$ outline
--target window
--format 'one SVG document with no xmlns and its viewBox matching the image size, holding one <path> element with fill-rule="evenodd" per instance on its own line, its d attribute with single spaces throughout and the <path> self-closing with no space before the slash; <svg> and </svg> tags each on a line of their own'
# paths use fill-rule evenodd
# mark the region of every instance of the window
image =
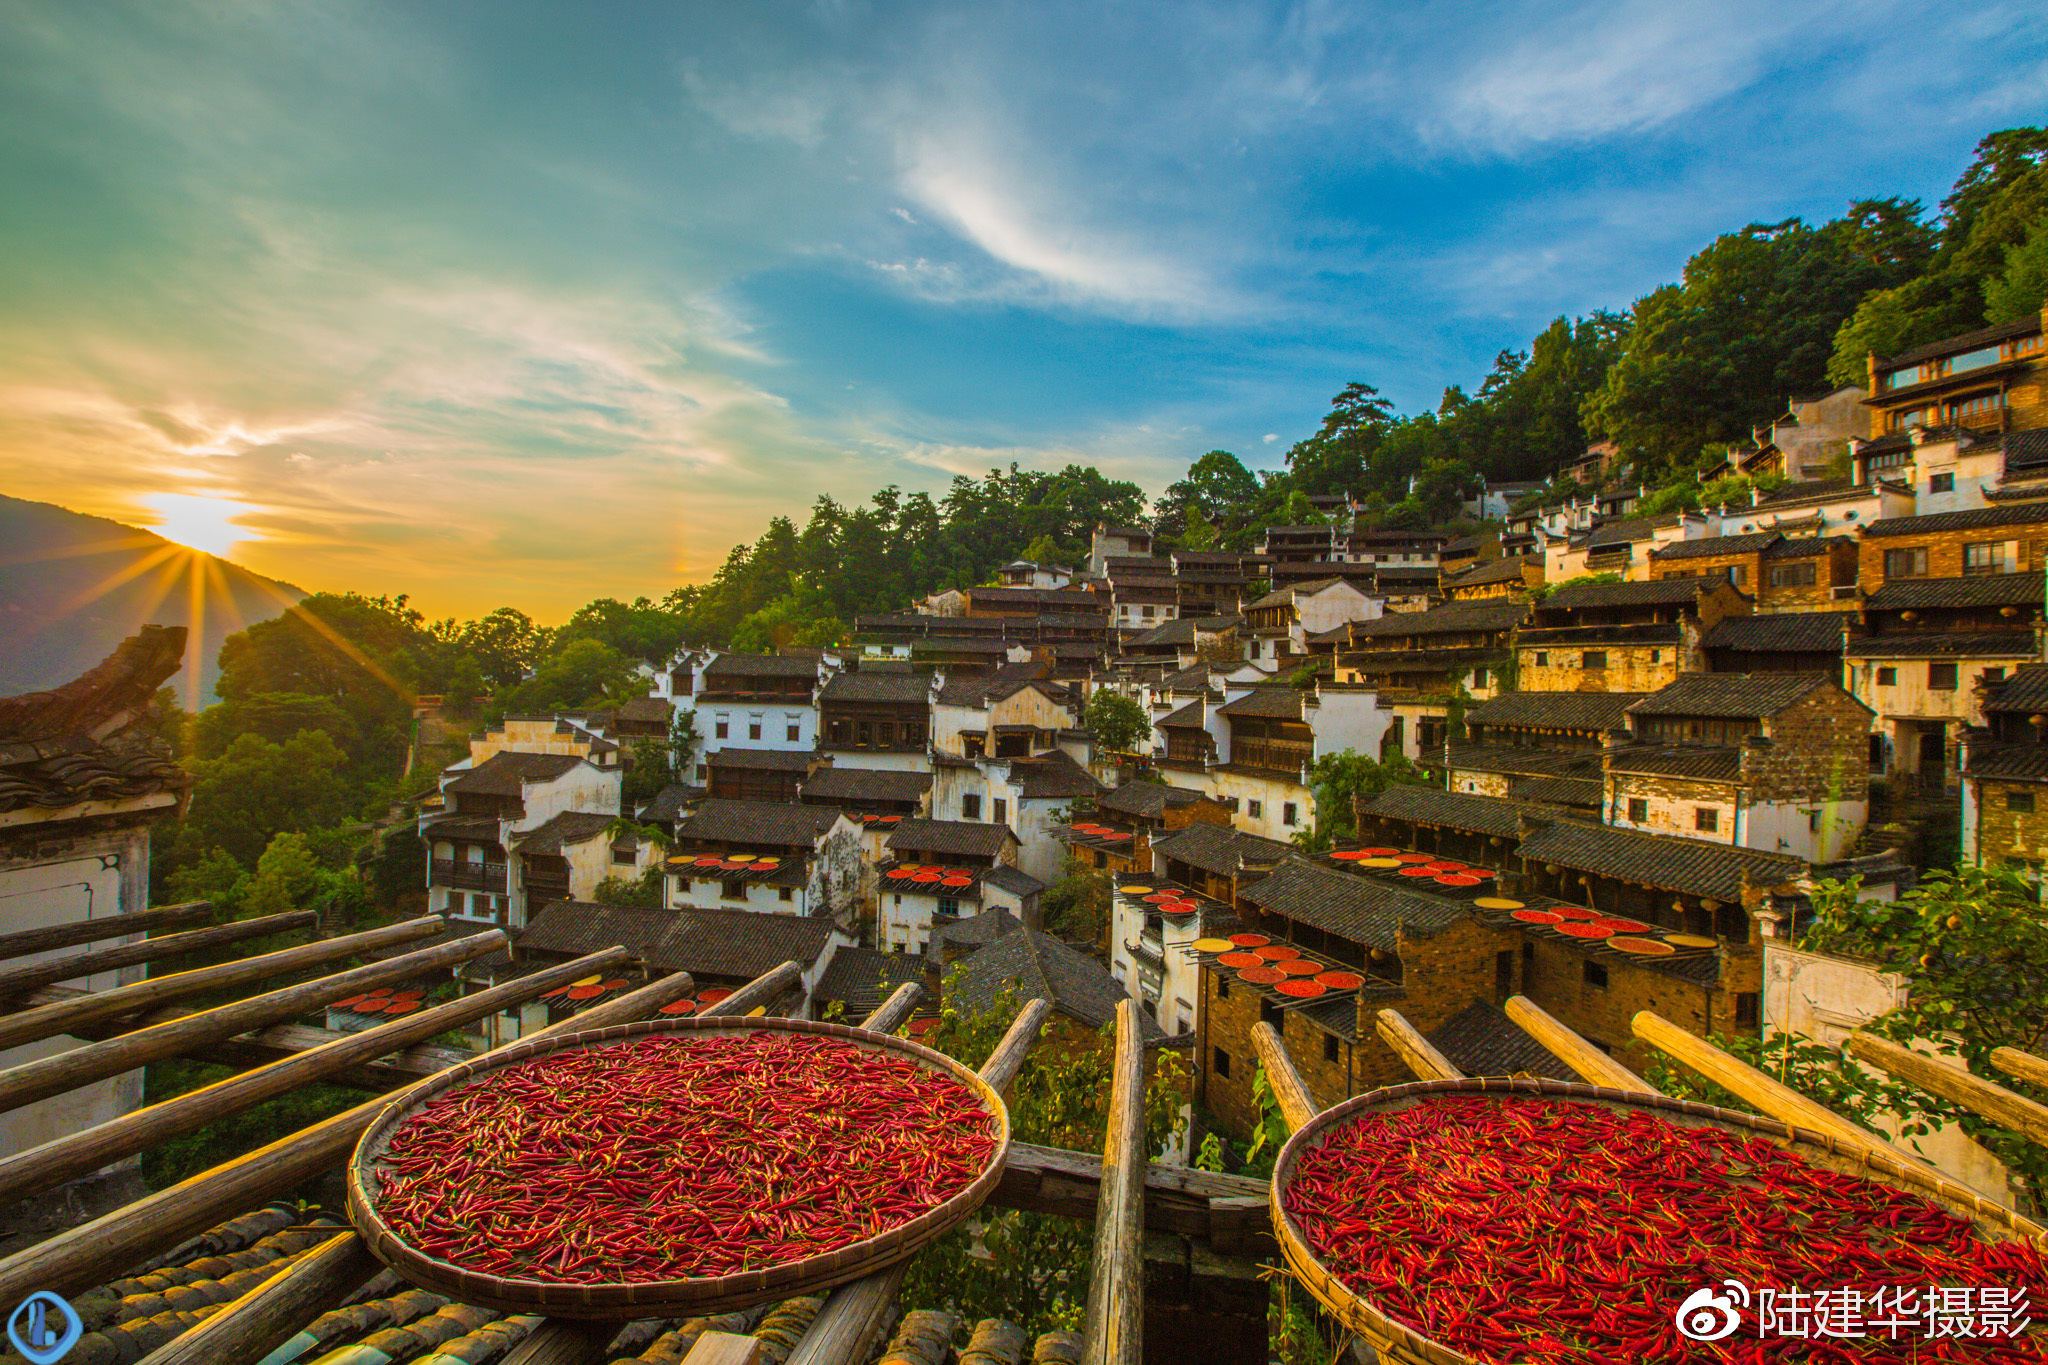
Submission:
<svg viewBox="0 0 2048 1365">
<path fill-rule="evenodd" d="M 1323 1040 L 1323 1056 L 1326 1063 L 1335 1064 L 1339 1059 L 1339 1048 L 1338 1039 L 1333 1035 L 1325 1034 Z"/>
<path fill-rule="evenodd" d="M 828 732 L 831 745 L 835 747 L 845 747 L 849 744 L 850 732 L 850 724 L 845 718 L 832 718 L 829 723 Z"/>
<path fill-rule="evenodd" d="M 634 865 L 637 861 L 637 844 L 630 841 L 620 841 L 613 844 L 611 848 L 611 862 L 615 865 Z"/>
<path fill-rule="evenodd" d="M 1954 487 L 1954 473 L 1941 473 L 1930 476 L 1928 484 L 1928 493 L 1945 493 L 1952 492 Z"/>
<path fill-rule="evenodd" d="M 1007 800 L 1002 798 L 995 798 L 992 803 L 992 818 L 994 823 L 1001 824 L 1007 824 Z"/>
<path fill-rule="evenodd" d="M 1739 588 L 1747 585 L 1747 566 L 1738 565 L 1729 567 L 1727 571 L 1728 581 Z"/>
<path fill-rule="evenodd" d="M 1695 809 L 1695 825 L 1696 831 L 1707 832 L 1717 832 L 1719 812 L 1716 808 L 1699 807 Z"/>
<path fill-rule="evenodd" d="M 1283 803 L 1282 823 L 1286 826 L 1295 826 L 1298 821 L 1298 808 L 1296 803 Z"/>
<path fill-rule="evenodd" d="M 1928 687 L 1932 690 L 1956 690 L 1958 683 L 1958 665 L 1953 662 L 1931 662 L 1928 666 Z"/>
<path fill-rule="evenodd" d="M 2009 791 L 2005 795 L 2005 806 L 2008 811 L 2031 813 L 2035 810 L 2035 798 L 2032 792 Z"/>
<path fill-rule="evenodd" d="M 1582 962 L 1584 983 L 1588 986 L 1601 989 L 1607 988 L 1609 981 L 1607 965 L 1589 959 Z"/>
<path fill-rule="evenodd" d="M 695 779 L 698 784 L 704 784 L 708 779 L 708 764 L 700 763 L 695 766 Z"/>
<path fill-rule="evenodd" d="M 937 906 L 937 914 L 951 916 L 959 916 L 960 904 L 957 898 L 947 898 L 943 897 L 938 899 Z"/>
<path fill-rule="evenodd" d="M 1735 997 L 1735 1023 L 1738 1028 L 1757 1028 L 1760 1022 L 1760 995 L 1755 992 L 1736 992 Z"/>
<path fill-rule="evenodd" d="M 1262 818 L 1262 801 L 1254 799 L 1249 799 L 1245 802 L 1247 818 L 1256 819 Z"/>
<path fill-rule="evenodd" d="M 1603 670 L 1608 666 L 1607 653 L 1603 651 L 1587 651 L 1582 654 L 1582 667 L 1587 670 Z"/>
<path fill-rule="evenodd" d="M 1270 1026 L 1278 1033 L 1284 1033 L 1284 1018 L 1276 1001 L 1262 997 L 1260 1003 L 1260 1021 Z"/>
<path fill-rule="evenodd" d="M 1897 679 L 1897 670 L 1895 666 L 1884 666 L 1878 668 L 1876 672 L 1876 680 L 1878 685 L 1885 686 L 1895 686 Z"/>
<path fill-rule="evenodd" d="M 977 795 L 962 795 L 961 804 L 962 819 L 972 821 L 981 819 L 981 797 Z"/>
<path fill-rule="evenodd" d="M 1642 823 L 1647 821 L 1648 815 L 1648 804 L 1646 798 L 1630 798 L 1628 802 L 1628 820 L 1632 823 Z"/>
<path fill-rule="evenodd" d="M 1483 667 L 1473 669 L 1471 686 L 1476 689 L 1488 687 L 1488 670 Z"/>
<path fill-rule="evenodd" d="M 799 721 L 792 719 L 786 723 L 786 740 L 791 743 L 800 741 L 801 726 Z"/>
<path fill-rule="evenodd" d="M 2005 678 L 2006 672 L 2004 666 L 1990 666 L 1982 669 L 1980 675 L 1981 679 L 1987 681 L 2000 681 Z"/>
<path fill-rule="evenodd" d="M 728 720 L 722 717 L 715 720 L 714 734 L 717 739 L 726 739 L 729 735 L 729 727 Z"/>
<path fill-rule="evenodd" d="M 893 746 L 895 739 L 895 726 L 893 722 L 887 721 L 877 722 L 877 735 L 879 744 L 885 747 Z"/>
<path fill-rule="evenodd" d="M 1928 550 L 1924 547 L 1918 548 L 1886 551 L 1884 557 L 1884 573 L 1887 578 L 1925 577 L 1928 573 Z"/>
<path fill-rule="evenodd" d="M 721 898 L 729 900 L 745 900 L 747 896 L 747 883 L 743 880 L 727 880 L 722 883 Z"/>
<path fill-rule="evenodd" d="M 1153 619 L 1155 614 L 1155 608 L 1151 605 L 1146 605 L 1142 607 L 1142 619 Z"/>
<path fill-rule="evenodd" d="M 763 725 L 759 719 L 750 719 L 748 727 L 748 740 L 757 741 L 761 740 L 763 733 Z"/>
<path fill-rule="evenodd" d="M 1951 420 L 1958 424 L 1973 426 L 1998 425 L 2006 404 L 2005 393 L 1995 392 L 1975 395 L 1952 404 L 1950 408 Z"/>
<path fill-rule="evenodd" d="M 1661 662 L 1661 649 L 1653 649 L 1650 653 L 1650 663 L 1656 664 Z"/>
<path fill-rule="evenodd" d="M 1216 1047 L 1214 1051 L 1214 1064 L 1213 1068 L 1218 1076 L 1227 1079 L 1230 1075 L 1230 1058 L 1228 1053 L 1220 1047 Z"/>
<path fill-rule="evenodd" d="M 1547 652 L 1539 651 L 1534 654 L 1534 666 L 1541 667 L 1548 666 L 1548 659 Z"/>
<path fill-rule="evenodd" d="M 793 901 L 793 896 L 794 888 L 788 887 L 782 887 L 778 889 L 778 900 L 787 903 Z"/>
<path fill-rule="evenodd" d="M 1976 542 L 1964 544 L 1963 572 L 1966 576 L 1973 575 L 1999 574 L 2005 572 L 2004 553 L 2004 542 Z"/>
<path fill-rule="evenodd" d="M 1808 812 L 1808 819 L 1809 833 L 1818 834 L 1821 830 L 1822 816 L 1820 810 L 1816 809 Z"/>
<path fill-rule="evenodd" d="M 855 742 L 858 747 L 871 747 L 874 741 L 873 732 L 873 723 L 866 720 L 860 720 L 855 723 Z"/>
<path fill-rule="evenodd" d="M 1800 563 L 1771 566 L 1769 581 L 1771 587 L 1778 588 L 1812 586 L 1817 582 L 1817 565 L 1814 561 Z"/>
<path fill-rule="evenodd" d="M 1216 995 L 1218 999 L 1227 999 L 1229 995 L 1229 981 L 1218 975 L 1216 979 Z"/>
</svg>

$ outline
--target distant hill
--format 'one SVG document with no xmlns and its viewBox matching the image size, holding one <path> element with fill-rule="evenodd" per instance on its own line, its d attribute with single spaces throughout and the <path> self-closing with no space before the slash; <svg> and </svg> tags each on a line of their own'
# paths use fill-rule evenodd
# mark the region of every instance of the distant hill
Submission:
<svg viewBox="0 0 2048 1365">
<path fill-rule="evenodd" d="M 53 687 L 94 666 L 143 623 L 191 627 L 199 666 L 197 697 L 188 694 L 190 674 L 173 680 L 188 710 L 212 702 L 219 646 L 228 635 L 277 614 L 307 594 L 298 587 L 259 576 L 233 563 L 185 548 L 147 531 L 53 505 L 0 496 L 0 696 Z M 194 581 L 205 587 L 194 621 Z"/>
</svg>

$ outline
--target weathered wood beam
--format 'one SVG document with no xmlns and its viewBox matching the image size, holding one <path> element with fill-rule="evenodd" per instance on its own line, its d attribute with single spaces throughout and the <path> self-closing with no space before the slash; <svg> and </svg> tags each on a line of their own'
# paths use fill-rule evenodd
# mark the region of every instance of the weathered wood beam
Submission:
<svg viewBox="0 0 2048 1365">
<path fill-rule="evenodd" d="M 1376 1017 L 1376 1031 L 1383 1042 L 1398 1055 L 1411 1072 L 1423 1081 L 1464 1079 L 1464 1073 L 1427 1040 L 1395 1009 L 1380 1009 Z"/>
<path fill-rule="evenodd" d="M 1262 1021 L 1253 1027 L 1252 1038 L 1255 1051 L 1289 1130 L 1297 1131 L 1309 1122 L 1318 1110 L 1279 1034 L 1269 1023 Z"/>
<path fill-rule="evenodd" d="M 147 930 L 201 922 L 211 917 L 214 909 L 210 901 L 195 901 L 0 935 L 0 961 Z"/>
<path fill-rule="evenodd" d="M 1512 1021 L 1590 1084 L 1647 1094 L 1661 1093 L 1629 1069 L 1614 1061 L 1576 1032 L 1523 996 L 1515 994 L 1506 1001 L 1504 1009 Z"/>
<path fill-rule="evenodd" d="M 502 948 L 508 941 L 504 932 L 493 929 L 394 958 L 199 1012 L 0 1071 L 0 1113 L 160 1059 L 210 1045 L 237 1034 L 299 1016 L 321 1006 L 385 984 L 428 972 L 444 970 Z"/>
<path fill-rule="evenodd" d="M 768 1005 L 783 992 L 801 982 L 801 970 L 796 962 L 786 962 L 756 978 L 738 991 L 710 1007 L 700 1011 L 701 1017 L 742 1017 L 755 1008 Z"/>
<path fill-rule="evenodd" d="M 1844 1045 L 1850 1055 L 1893 1076 L 1956 1103 L 2038 1145 L 2048 1146 L 2048 1107 L 2000 1086 L 1907 1047 L 1860 1032 L 1850 1034 Z"/>
<path fill-rule="evenodd" d="M 383 948 L 398 946 L 441 932 L 445 923 L 439 916 L 429 916 L 338 938 L 317 941 L 233 962 L 172 974 L 101 992 L 83 992 L 47 985 L 31 995 L 32 1007 L 0 1017 L 0 1048 L 75 1031 L 103 1021 L 141 1014 L 174 999 L 257 982 L 267 982 L 296 971 Z"/>
<path fill-rule="evenodd" d="M 352 1231 L 338 1234 L 254 1290 L 240 1297 L 144 1358 L 140 1365 L 256 1365 L 269 1353 L 381 1269 L 358 1234 Z"/>
<path fill-rule="evenodd" d="M 893 1033 L 911 1017 L 924 994 L 923 988 L 915 982 L 907 982 L 896 988 L 884 1003 L 862 1020 L 859 1026 L 872 1032 Z"/>
<path fill-rule="evenodd" d="M 2038 1086 L 2048 1087 L 2048 1060 L 2029 1052 L 2010 1047 L 2000 1047 L 1993 1050 L 1990 1059 L 1993 1065 L 2007 1074 Z"/>
<path fill-rule="evenodd" d="M 314 927 L 319 919 L 313 912 L 291 912 L 151 938 L 135 944 L 103 949 L 70 957 L 0 969 L 0 1000 L 16 997 L 46 985 L 164 959 L 273 934 Z"/>
<path fill-rule="evenodd" d="M 1142 1358 L 1144 1301 L 1143 1231 L 1144 1169 L 1149 1163 L 1145 1143 L 1145 1064 L 1138 1003 L 1127 998 L 1117 1004 L 1116 1031 L 1089 1297 L 1085 1322 L 1084 1365 L 1138 1365 Z"/>
</svg>

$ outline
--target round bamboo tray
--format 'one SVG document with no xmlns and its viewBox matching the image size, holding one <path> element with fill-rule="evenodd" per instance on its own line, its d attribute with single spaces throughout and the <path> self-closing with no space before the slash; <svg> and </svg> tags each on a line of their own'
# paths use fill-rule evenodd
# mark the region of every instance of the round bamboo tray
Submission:
<svg viewBox="0 0 2048 1365">
<path fill-rule="evenodd" d="M 1538 1096 L 1617 1109 L 1651 1111 L 1675 1124 L 1716 1126 L 1744 1136 L 1761 1135 L 1818 1166 L 1915 1193 L 1975 1224 L 1981 1237 L 1994 1242 L 2028 1238 L 2048 1247 L 2048 1230 L 1954 1182 L 1936 1179 L 1889 1156 L 1844 1143 L 1831 1136 L 1741 1112 L 1688 1101 L 1575 1083 L 1521 1078 L 1468 1078 L 1460 1080 L 1419 1082 L 1384 1088 L 1350 1099 L 1319 1114 L 1292 1136 L 1277 1156 L 1270 1197 L 1273 1226 L 1289 1268 L 1315 1298 L 1348 1329 L 1366 1340 L 1389 1365 L 1476 1365 L 1476 1359 L 1422 1334 L 1385 1314 L 1322 1265 L 1285 1207 L 1285 1196 L 1301 1157 L 1356 1114 L 1407 1109 L 1437 1096 L 1490 1093 Z"/>
<path fill-rule="evenodd" d="M 515 1044 L 487 1060 L 458 1065 L 399 1095 L 362 1135 L 348 1169 L 348 1204 L 353 1224 L 377 1259 L 410 1282 L 463 1303 L 504 1311 L 600 1320 L 714 1314 L 782 1298 L 810 1295 L 892 1266 L 965 1221 L 993 1191 L 1003 1174 L 1010 1137 L 1007 1109 L 1000 1095 L 972 1070 L 945 1055 L 893 1036 L 827 1023 L 783 1018 L 666 1018 Z M 793 1032 L 844 1040 L 870 1050 L 899 1054 L 956 1080 L 974 1092 L 989 1111 L 996 1147 L 987 1168 L 969 1185 L 931 1211 L 874 1237 L 812 1257 L 728 1275 L 659 1281 L 577 1284 L 486 1275 L 426 1254 L 404 1241 L 376 1211 L 374 1172 L 395 1131 L 426 1103 L 495 1072 L 552 1052 L 602 1046 L 651 1034 Z"/>
</svg>

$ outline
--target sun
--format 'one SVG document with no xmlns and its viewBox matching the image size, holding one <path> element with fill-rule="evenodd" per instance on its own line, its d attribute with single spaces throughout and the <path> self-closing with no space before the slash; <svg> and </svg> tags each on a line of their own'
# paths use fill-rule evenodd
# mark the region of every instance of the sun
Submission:
<svg viewBox="0 0 2048 1365">
<path fill-rule="evenodd" d="M 158 515 L 158 523 L 149 529 L 164 538 L 192 549 L 224 557 L 241 542 L 261 537 L 234 523 L 234 519 L 256 510 L 252 505 L 234 500 L 195 495 L 166 493 L 153 495 L 143 500 Z"/>
</svg>

